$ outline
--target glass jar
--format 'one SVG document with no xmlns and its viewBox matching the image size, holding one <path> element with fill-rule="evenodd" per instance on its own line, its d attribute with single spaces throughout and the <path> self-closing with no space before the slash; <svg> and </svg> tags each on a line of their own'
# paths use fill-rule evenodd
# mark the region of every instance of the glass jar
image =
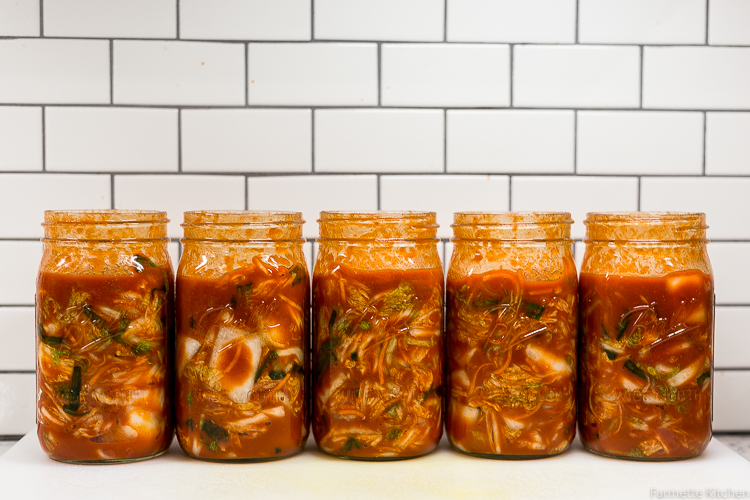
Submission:
<svg viewBox="0 0 750 500">
<path fill-rule="evenodd" d="M 443 273 L 437 247 L 435 212 L 385 212 L 367 213 L 321 212 L 319 247 L 313 278 L 313 429 L 318 448 L 333 456 L 363 460 L 396 460 L 424 455 L 436 447 L 442 434 L 443 350 Z"/>
<path fill-rule="evenodd" d="M 705 214 L 695 213 L 591 213 L 587 215 L 586 249 L 580 274 L 580 301 L 581 346 L 580 363 L 581 390 L 579 420 L 582 444 L 590 451 L 610 457 L 649 461 L 676 460 L 697 456 L 705 449 L 711 439 L 714 294 L 713 276 L 707 250 Z"/>
<path fill-rule="evenodd" d="M 37 280 L 36 299 L 37 431 L 41 447 L 52 459 L 74 463 L 118 463 L 147 459 L 165 453 L 173 437 L 171 401 L 173 322 L 173 274 L 168 249 L 166 212 L 98 210 L 93 211 L 46 211 L 44 225 L 44 251 Z"/>
<path fill-rule="evenodd" d="M 177 274 L 177 374 L 176 397 L 177 435 L 180 446 L 191 457 L 201 459 L 257 462 L 275 460 L 291 456 L 302 450 L 308 436 L 308 414 L 306 402 L 306 372 L 309 341 L 309 277 L 302 247 L 302 214 L 297 212 L 229 212 L 201 211 L 185 213 L 183 251 Z"/>
<path fill-rule="evenodd" d="M 569 213 L 466 213 L 454 213 L 454 248 L 447 276 L 447 353 L 448 362 L 447 434 L 453 448 L 470 455 L 501 459 L 523 459 L 555 455 L 567 450 L 575 435 L 577 308 L 577 275 L 571 249 L 570 228 L 572 221 Z"/>
</svg>

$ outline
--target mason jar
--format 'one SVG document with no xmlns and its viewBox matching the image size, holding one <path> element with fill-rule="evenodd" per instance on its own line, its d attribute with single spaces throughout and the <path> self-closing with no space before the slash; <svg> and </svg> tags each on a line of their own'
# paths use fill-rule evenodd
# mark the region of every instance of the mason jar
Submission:
<svg viewBox="0 0 750 500">
<path fill-rule="evenodd" d="M 318 447 L 328 455 L 363 460 L 396 460 L 424 455 L 436 448 L 442 433 L 443 357 L 443 273 L 437 247 L 435 212 L 322 212 L 319 219 L 320 229 L 319 247 L 313 277 L 313 431 Z"/>
<path fill-rule="evenodd" d="M 171 384 L 173 328 L 173 274 L 167 247 L 167 216 L 166 212 L 105 210 L 89 211 L 46 211 L 44 221 L 43 255 L 37 280 L 36 298 L 37 432 L 42 449 L 54 460 L 77 463 L 108 463 L 129 462 L 151 458 L 166 452 L 173 437 Z"/>
<path fill-rule="evenodd" d="M 309 344 L 309 276 L 303 251 L 302 214 L 297 212 L 200 211 L 185 213 L 183 248 L 177 275 L 177 367 L 176 406 L 178 443 L 190 457 L 206 460 L 262 462 L 288 457 L 300 452 L 308 436 L 308 408 L 306 402 L 307 351 Z"/>
<path fill-rule="evenodd" d="M 577 278 L 570 235 L 572 220 L 569 213 L 497 213 L 466 212 L 454 214 L 454 246 L 447 276 L 447 355 L 448 362 L 447 434 L 453 448 L 467 454 L 488 458 L 507 459 L 537 458 L 559 454 L 568 448 L 575 435 L 577 312 Z"/>
<path fill-rule="evenodd" d="M 714 282 L 707 250 L 705 214 L 699 213 L 591 213 L 586 216 L 586 249 L 580 274 L 580 301 L 581 344 L 580 365 L 581 387 L 579 421 L 582 443 L 589 451 L 609 457 L 648 461 L 678 460 L 697 456 L 705 449 L 711 439 L 714 300 Z"/>
</svg>

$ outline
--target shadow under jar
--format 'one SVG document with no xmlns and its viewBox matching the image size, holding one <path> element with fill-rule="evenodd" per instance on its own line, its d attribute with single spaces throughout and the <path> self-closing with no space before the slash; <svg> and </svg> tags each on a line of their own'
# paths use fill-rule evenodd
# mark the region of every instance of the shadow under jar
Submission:
<svg viewBox="0 0 750 500">
<path fill-rule="evenodd" d="M 165 452 L 173 437 L 171 389 L 173 326 L 173 274 L 167 247 L 167 220 L 165 212 L 103 210 L 99 211 L 46 211 L 44 225 L 44 251 L 38 274 L 36 296 L 37 432 L 43 450 L 54 460 L 77 463 L 120 463 L 152 458 Z"/>
<path fill-rule="evenodd" d="M 705 215 L 698 213 L 591 213 L 587 215 L 586 249 L 580 275 L 580 307 L 581 341 L 580 367 L 581 387 L 579 421 L 582 443 L 589 451 L 609 457 L 648 461 L 678 460 L 697 456 L 705 449 L 711 437 L 714 298 L 713 278 L 707 250 Z"/>
<path fill-rule="evenodd" d="M 571 249 L 570 228 L 572 221 L 569 213 L 467 213 L 454 214 L 454 247 L 447 277 L 447 354 L 448 363 L 447 433 L 453 448 L 471 455 L 499 459 L 539 458 L 559 454 L 567 449 L 575 436 L 577 308 L 577 275 Z"/>
<path fill-rule="evenodd" d="M 185 212 L 183 251 L 177 275 L 177 388 L 176 393 L 177 435 L 180 446 L 190 457 L 207 460 L 261 462 L 289 457 L 302 450 L 308 435 L 308 408 L 306 402 L 307 351 L 309 344 L 309 277 L 302 247 L 302 214 L 295 212 L 207 212 Z"/>
<path fill-rule="evenodd" d="M 313 278 L 313 429 L 318 447 L 330 455 L 361 460 L 396 460 L 425 455 L 436 447 L 442 434 L 443 352 L 443 272 L 437 249 L 435 212 L 387 212 L 365 213 L 321 212 L 319 247 Z"/>
</svg>

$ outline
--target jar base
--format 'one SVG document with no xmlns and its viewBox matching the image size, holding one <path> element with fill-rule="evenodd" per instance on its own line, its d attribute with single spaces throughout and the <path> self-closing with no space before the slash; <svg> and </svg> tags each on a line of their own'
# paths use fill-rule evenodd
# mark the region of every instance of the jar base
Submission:
<svg viewBox="0 0 750 500">
<path fill-rule="evenodd" d="M 293 453 L 281 456 L 250 458 L 221 459 L 217 459 L 201 457 L 196 457 L 185 452 L 185 455 L 192 459 L 207 462 L 216 463 L 239 464 L 273 462 L 282 460 L 293 457 L 302 452 L 304 446 Z"/>
<path fill-rule="evenodd" d="M 699 451 L 697 454 L 683 457 L 660 457 L 656 458 L 648 457 L 641 457 L 626 455 L 613 455 L 607 454 L 594 450 L 583 444 L 584 449 L 588 452 L 598 456 L 611 459 L 642 462 L 671 462 L 687 460 L 698 457 L 702 454 L 703 450 Z"/>
<path fill-rule="evenodd" d="M 564 450 L 553 454 L 537 455 L 519 455 L 497 454 L 493 454 L 473 453 L 466 451 L 460 449 L 451 444 L 451 448 L 452 450 L 467 456 L 478 458 L 496 460 L 519 461 L 544 459 L 558 456 L 563 454 L 571 447 L 567 446 Z"/>
<path fill-rule="evenodd" d="M 318 448 L 321 452 L 330 457 L 345 460 L 357 461 L 374 462 L 401 461 L 420 458 L 430 454 L 436 449 L 436 447 L 428 451 L 419 455 L 390 457 L 368 457 L 352 456 L 338 455 L 330 453 Z"/>
<path fill-rule="evenodd" d="M 167 452 L 168 448 L 149 456 L 136 458 L 105 459 L 97 460 L 72 460 L 55 458 L 50 456 L 49 458 L 55 461 L 63 463 L 81 465 L 110 465 L 131 463 L 144 461 L 156 458 L 162 456 Z"/>
</svg>

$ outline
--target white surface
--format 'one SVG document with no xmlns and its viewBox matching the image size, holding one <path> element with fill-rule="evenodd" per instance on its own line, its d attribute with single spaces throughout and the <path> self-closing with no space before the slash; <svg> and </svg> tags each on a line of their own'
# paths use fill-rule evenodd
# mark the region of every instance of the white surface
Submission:
<svg viewBox="0 0 750 500">
<path fill-rule="evenodd" d="M 444 0 L 315 0 L 314 33 L 316 39 L 329 40 L 377 40 L 400 41 L 443 41 L 444 33 Z"/>
<path fill-rule="evenodd" d="M 708 44 L 741 45 L 750 45 L 750 3 L 746 0 L 710 0 L 709 5 L 709 11 Z"/>
<path fill-rule="evenodd" d="M 310 28 L 311 0 L 188 0 L 180 0 L 180 37 L 190 39 L 229 39 L 252 40 L 310 40 Z"/>
<path fill-rule="evenodd" d="M 353 43 L 311 43 L 307 44 L 267 43 L 250 43 L 247 48 L 248 58 L 248 102 L 252 105 L 317 105 L 372 106 L 377 104 L 377 78 L 378 68 L 376 44 Z"/>
<path fill-rule="evenodd" d="M 103 174 L 80 174 L 74 175 L 52 174 L 10 173 L 0 175 L 0 212 L 8 215 L 0 226 L 0 238 L 37 238 L 43 235 L 42 224 L 45 210 L 100 209 L 110 208 L 110 176 Z"/>
<path fill-rule="evenodd" d="M 676 44 L 705 44 L 706 14 L 706 0 L 579 0 L 579 43 Z"/>
<path fill-rule="evenodd" d="M 243 105 L 245 101 L 245 76 L 244 59 L 245 49 L 244 44 L 170 41 L 140 41 L 118 40 L 113 42 L 113 96 L 115 104 Z"/>
<path fill-rule="evenodd" d="M 722 47 L 643 47 L 643 108 L 693 109 L 750 109 L 750 94 L 747 90 L 750 86 L 750 48 Z"/>
<path fill-rule="evenodd" d="M 575 43 L 576 17 L 576 0 L 448 0 L 447 40 L 453 42 L 571 43 Z"/>
<path fill-rule="evenodd" d="M 750 368 L 750 307 L 744 306 L 717 306 L 715 310 L 715 332 L 714 367 L 719 368 Z M 750 427 L 750 417 L 747 425 Z M 744 415 L 750 415 L 749 411 Z"/>
<path fill-rule="evenodd" d="M 104 40 L 16 39 L 0 40 L 0 66 L 2 73 L 0 80 L 0 103 L 77 103 L 105 104 L 110 102 L 110 71 L 109 42 Z"/>
<path fill-rule="evenodd" d="M 640 95 L 640 53 L 638 47 L 596 46 L 566 46 L 516 45 L 513 51 L 513 105 L 517 107 L 530 107 L 631 108 L 638 107 Z"/>
<path fill-rule="evenodd" d="M 176 109 L 143 109 L 104 107 L 46 107 L 45 114 L 46 167 L 48 171 L 178 171 L 178 114 Z"/>
<path fill-rule="evenodd" d="M 182 152 L 182 172 L 261 172 L 270 170 L 281 172 L 310 172 L 312 168 L 312 112 L 308 109 L 260 109 L 200 110 L 186 109 L 181 112 Z"/>
<path fill-rule="evenodd" d="M 601 111 L 580 111 L 578 115 L 577 128 L 577 174 L 592 174 L 653 175 L 657 174 L 676 175 L 701 175 L 703 167 L 703 143 L 704 121 L 703 113 L 695 112 Z"/>
<path fill-rule="evenodd" d="M 452 44 L 383 44 L 381 50 L 381 86 L 382 104 L 388 106 L 501 107 L 507 107 L 510 103 L 510 49 L 508 45 Z"/>
<path fill-rule="evenodd" d="M 728 371 L 714 370 L 714 417 L 713 426 L 715 431 L 750 431 L 750 371 L 744 371 L 736 370 Z"/>
<path fill-rule="evenodd" d="M 44 0 L 44 36 L 120 38 L 174 38 L 176 34 L 176 0 Z"/>
<path fill-rule="evenodd" d="M 574 165 L 573 161 L 575 117 L 574 111 L 460 110 L 447 110 L 447 173 L 573 173 Z"/>
<path fill-rule="evenodd" d="M 750 174 L 750 113 L 734 112 L 710 112 L 706 114 L 707 119 L 706 140 L 706 174 L 711 175 L 746 175 Z"/>
<path fill-rule="evenodd" d="M 0 0 L 0 36 L 39 36 L 40 32 L 39 10 L 40 6 L 39 0 Z"/>
<path fill-rule="evenodd" d="M 315 172 L 443 172 L 444 114 L 442 110 L 409 110 L 397 109 L 337 110 L 315 110 Z"/>
<path fill-rule="evenodd" d="M 640 209 L 646 211 L 688 211 L 707 213 L 708 237 L 712 239 L 750 239 L 750 224 L 745 220 L 737 220 L 737 216 L 750 214 L 750 178 L 705 178 L 696 177 L 674 178 L 650 177 L 641 179 L 641 202 Z"/>
<path fill-rule="evenodd" d="M 154 460 L 126 465 L 98 466 L 78 466 L 59 463 L 48 459 L 39 446 L 35 432 L 31 432 L 0 458 L 0 481 L 8 498 L 53 498 L 57 500 L 116 499 L 159 499 L 168 498 L 193 499 L 232 498 L 242 491 L 255 498 L 296 498 L 325 499 L 346 496 L 348 491 L 360 499 L 407 498 L 511 498 L 561 499 L 600 498 L 616 499 L 648 498 L 651 490 L 705 490 L 714 488 L 750 491 L 750 464 L 719 441 L 713 440 L 704 454 L 697 458 L 680 462 L 642 463 L 602 458 L 584 451 L 576 441 L 570 451 L 560 456 L 541 460 L 517 461 L 497 461 L 464 456 L 450 450 L 444 440 L 438 450 L 424 457 L 407 461 L 374 463 L 342 460 L 325 456 L 315 449 L 311 438 L 303 453 L 283 461 L 255 464 L 225 464 L 201 462 L 188 458 L 174 443 L 168 454 Z"/>
<path fill-rule="evenodd" d="M 7 370 L 35 370 L 35 335 L 31 332 L 35 332 L 35 312 L 33 307 L 0 307 L 0 345 L 5 346 L 0 352 L 0 366 Z"/>
<path fill-rule="evenodd" d="M 42 107 L 10 106 L 0 106 L 0 170 L 19 171 L 42 171 Z"/>
</svg>

